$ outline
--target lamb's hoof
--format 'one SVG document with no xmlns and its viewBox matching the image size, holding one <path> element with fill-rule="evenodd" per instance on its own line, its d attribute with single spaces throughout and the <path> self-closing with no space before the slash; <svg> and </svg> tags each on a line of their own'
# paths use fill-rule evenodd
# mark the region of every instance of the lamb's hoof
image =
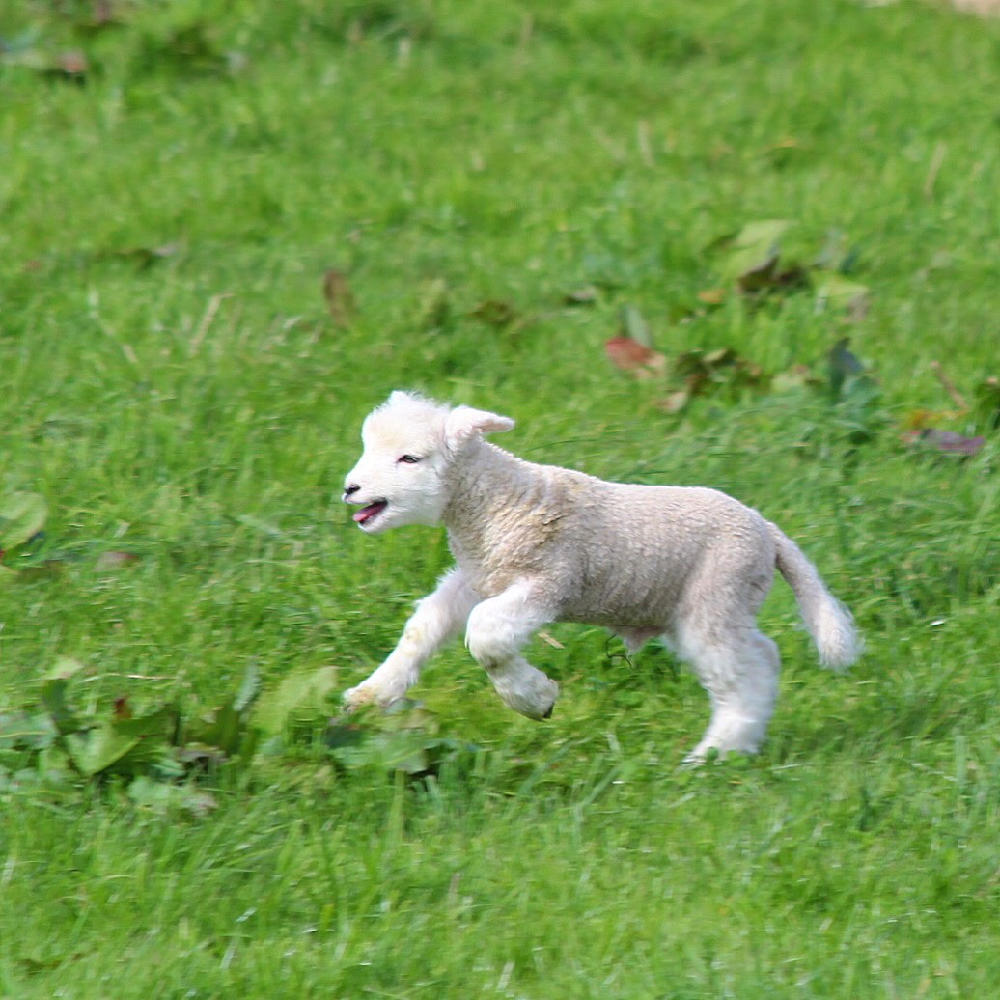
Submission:
<svg viewBox="0 0 1000 1000">
<path fill-rule="evenodd" d="M 343 705 L 348 713 L 356 711 L 366 706 L 375 704 L 375 694 L 371 687 L 362 684 L 345 691 L 342 697 Z"/>
<path fill-rule="evenodd" d="M 543 720 L 547 720 L 551 718 L 553 712 L 554 706 L 554 702 L 546 711 L 541 714 L 540 719 Z"/>
</svg>

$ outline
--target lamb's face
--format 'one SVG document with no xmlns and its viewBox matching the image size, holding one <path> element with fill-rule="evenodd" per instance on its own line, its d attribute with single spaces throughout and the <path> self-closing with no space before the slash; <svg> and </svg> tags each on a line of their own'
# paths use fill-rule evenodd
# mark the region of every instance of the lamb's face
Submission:
<svg viewBox="0 0 1000 1000">
<path fill-rule="evenodd" d="M 407 524 L 440 525 L 449 498 L 446 473 L 451 462 L 461 460 L 463 450 L 470 440 L 484 433 L 511 429 L 515 424 L 508 418 L 466 406 L 451 409 L 420 397 L 397 391 L 367 417 L 362 427 L 363 455 L 346 478 L 343 501 L 362 506 L 353 516 L 361 529 L 372 534 Z"/>
<path fill-rule="evenodd" d="M 444 435 L 444 417 L 434 405 L 406 397 L 375 410 L 365 421 L 362 428 L 363 455 L 346 477 L 344 502 L 362 505 L 353 517 L 362 530 L 374 534 L 394 527 L 412 524 L 436 525 L 440 523 L 447 498 L 443 478 L 447 463 Z"/>
</svg>

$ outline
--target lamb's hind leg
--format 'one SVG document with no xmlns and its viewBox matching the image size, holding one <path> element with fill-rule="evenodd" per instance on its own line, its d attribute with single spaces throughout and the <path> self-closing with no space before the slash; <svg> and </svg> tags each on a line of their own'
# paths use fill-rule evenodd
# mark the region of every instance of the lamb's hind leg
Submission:
<svg viewBox="0 0 1000 1000">
<path fill-rule="evenodd" d="M 713 636 L 687 634 L 681 637 L 681 651 L 691 663 L 699 679 L 708 692 L 711 704 L 711 718 L 705 735 L 684 760 L 689 763 L 702 762 L 713 748 L 722 756 L 731 750 L 755 754 L 763 741 L 777 696 L 780 660 L 776 645 L 753 626 L 745 627 L 736 632 Z"/>
<path fill-rule="evenodd" d="M 538 598 L 529 582 L 517 583 L 498 596 L 490 598 L 477 605 L 469 615 L 466 642 L 470 652 L 487 672 L 499 696 L 509 707 L 531 718 L 547 718 L 558 695 L 558 685 L 520 655 L 519 650 L 535 631 L 552 620 L 552 614 Z"/>
</svg>

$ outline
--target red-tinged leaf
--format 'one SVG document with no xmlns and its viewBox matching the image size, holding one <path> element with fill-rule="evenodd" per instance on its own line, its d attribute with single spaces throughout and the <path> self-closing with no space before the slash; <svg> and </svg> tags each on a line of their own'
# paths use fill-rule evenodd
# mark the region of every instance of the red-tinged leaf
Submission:
<svg viewBox="0 0 1000 1000">
<path fill-rule="evenodd" d="M 129 567 L 140 561 L 140 556 L 134 553 L 126 551 L 108 551 L 101 554 L 96 561 L 96 569 L 101 572 L 118 570 Z"/>
<path fill-rule="evenodd" d="M 324 273 L 323 286 L 323 292 L 328 308 L 331 317 L 336 324 L 343 327 L 349 325 L 355 311 L 355 305 L 353 295 L 346 275 L 341 271 L 334 269 L 329 269 Z"/>
<path fill-rule="evenodd" d="M 967 437 L 956 432 L 929 428 L 923 430 L 907 432 L 902 436 L 905 443 L 945 454 L 951 454 L 963 457 L 972 457 L 978 454 L 984 446 L 986 441 L 985 436 Z"/>
<path fill-rule="evenodd" d="M 641 344 L 629 337 L 619 336 L 605 342 L 605 351 L 608 359 L 621 370 L 642 378 L 663 374 L 666 368 L 666 359 L 663 354 Z"/>
<path fill-rule="evenodd" d="M 119 720 L 132 718 L 132 712 L 128 704 L 127 696 L 120 696 L 114 700 L 113 714 L 115 719 Z"/>
<path fill-rule="evenodd" d="M 69 50 L 61 53 L 57 58 L 54 69 L 69 77 L 83 77 L 89 70 L 88 60 L 82 50 Z"/>
</svg>

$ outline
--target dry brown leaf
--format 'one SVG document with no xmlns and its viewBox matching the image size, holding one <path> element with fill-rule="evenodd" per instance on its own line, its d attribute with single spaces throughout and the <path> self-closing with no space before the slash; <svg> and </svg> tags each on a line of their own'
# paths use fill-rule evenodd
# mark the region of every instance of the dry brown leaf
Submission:
<svg viewBox="0 0 1000 1000">
<path fill-rule="evenodd" d="M 323 286 L 323 292 L 330 315 L 336 325 L 343 327 L 349 325 L 355 311 L 355 305 L 353 296 L 346 274 L 336 269 L 329 269 L 324 273 Z"/>
<path fill-rule="evenodd" d="M 639 378 L 647 378 L 664 374 L 666 367 L 666 359 L 663 354 L 641 344 L 629 337 L 620 336 L 609 339 L 605 344 L 605 352 L 610 361 L 621 370 L 634 375 Z"/>
</svg>

